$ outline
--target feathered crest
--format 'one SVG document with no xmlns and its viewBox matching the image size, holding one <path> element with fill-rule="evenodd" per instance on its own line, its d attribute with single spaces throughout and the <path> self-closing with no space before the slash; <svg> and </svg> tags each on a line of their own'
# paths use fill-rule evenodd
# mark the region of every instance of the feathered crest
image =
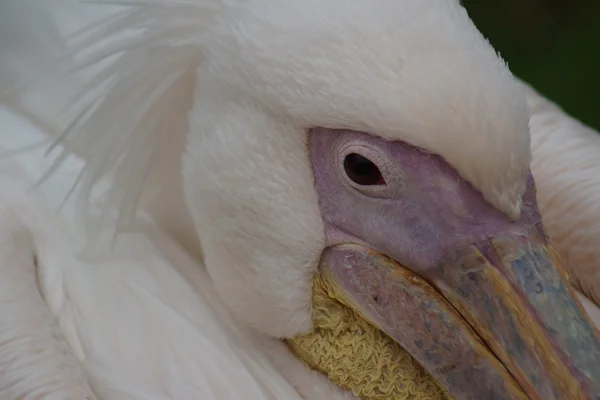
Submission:
<svg viewBox="0 0 600 400">
<path fill-rule="evenodd" d="M 71 152 L 81 156 L 85 162 L 80 175 L 74 185 L 79 191 L 78 210 L 89 228 L 93 226 L 88 208 L 94 187 L 105 176 L 110 176 L 111 183 L 103 201 L 103 211 L 117 210 L 116 234 L 131 221 L 139 204 L 160 191 L 162 175 L 177 168 L 187 133 L 188 113 L 193 103 L 195 71 L 202 59 L 202 48 L 213 21 L 229 3 L 217 0 L 100 0 L 74 4 L 67 0 L 9 0 L 0 6 L 1 48 L 3 62 L 0 66 L 0 101 L 54 135 L 47 150 L 59 152 L 56 161 L 41 179 L 41 183 L 54 173 Z M 75 25 L 74 33 L 59 32 L 51 22 L 54 18 L 60 27 Z M 74 15 L 72 9 L 90 13 Z"/>
</svg>

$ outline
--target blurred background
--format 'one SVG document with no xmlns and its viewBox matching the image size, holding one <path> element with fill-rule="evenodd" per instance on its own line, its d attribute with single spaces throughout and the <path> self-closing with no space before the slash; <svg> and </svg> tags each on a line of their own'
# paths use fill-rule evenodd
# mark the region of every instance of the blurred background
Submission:
<svg viewBox="0 0 600 400">
<path fill-rule="evenodd" d="M 463 4 L 478 27 L 507 61 L 512 71 L 562 107 L 572 115 L 595 128 L 600 130 L 600 0 L 463 0 Z"/>
</svg>

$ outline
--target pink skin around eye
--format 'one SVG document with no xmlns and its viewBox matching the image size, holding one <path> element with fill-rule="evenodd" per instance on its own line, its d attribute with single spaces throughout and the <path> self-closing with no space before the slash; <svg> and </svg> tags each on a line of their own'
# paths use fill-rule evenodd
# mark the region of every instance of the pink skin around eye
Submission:
<svg viewBox="0 0 600 400">
<path fill-rule="evenodd" d="M 402 142 L 390 142 L 365 133 L 343 130 L 316 128 L 311 132 L 310 145 L 316 185 L 319 195 L 321 212 L 326 225 L 326 235 L 329 245 L 345 242 L 364 244 L 389 256 L 419 272 L 435 267 L 448 251 L 501 234 L 526 235 L 530 228 L 541 223 L 541 217 L 536 203 L 535 184 L 530 173 L 520 220 L 512 222 L 502 213 L 486 202 L 480 192 L 474 188 L 440 157 L 426 152 Z M 360 187 L 353 185 L 344 172 L 343 161 L 345 155 L 353 152 L 362 155 L 378 166 L 387 185 Z"/>
<path fill-rule="evenodd" d="M 547 248 L 532 175 L 528 175 L 520 218 L 515 222 L 485 201 L 482 194 L 441 158 L 401 142 L 389 142 L 361 132 L 316 128 L 311 132 L 310 145 L 315 180 L 328 248 L 323 254 L 327 261 L 322 265 L 365 316 L 405 348 L 457 398 L 465 400 L 535 398 L 551 399 L 600 398 L 600 338 L 574 298 Z M 344 168 L 344 157 L 354 152 L 376 164 L 386 185 L 361 185 L 348 176 Z M 438 302 L 428 290 L 420 290 L 416 280 L 402 280 L 402 267 L 409 269 L 431 284 L 434 292 L 443 294 L 444 302 Z M 496 356 L 483 355 L 460 321 L 467 321 L 472 329 L 482 335 Z M 517 389 L 496 364 L 498 358 L 520 384 Z M 576 385 L 585 395 L 574 397 L 564 391 Z M 523 388 L 528 396 L 512 396 Z M 393 264 L 386 267 L 380 252 Z M 452 303 L 453 308 L 444 308 L 445 301 Z"/>
</svg>

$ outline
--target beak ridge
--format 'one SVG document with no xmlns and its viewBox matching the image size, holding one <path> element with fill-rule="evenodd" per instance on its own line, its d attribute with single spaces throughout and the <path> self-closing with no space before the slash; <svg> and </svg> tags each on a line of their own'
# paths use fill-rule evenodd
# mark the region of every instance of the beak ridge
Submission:
<svg viewBox="0 0 600 400">
<path fill-rule="evenodd" d="M 320 271 L 339 302 L 356 311 L 406 350 L 454 397 L 461 400 L 504 399 L 572 400 L 600 398 L 600 336 L 579 302 L 555 256 L 545 245 L 545 240 L 535 233 L 527 236 L 503 236 L 492 238 L 483 243 L 466 245 L 448 254 L 439 266 L 418 274 L 376 251 L 354 244 L 337 245 L 326 249 L 321 261 Z"/>
<path fill-rule="evenodd" d="M 321 271 L 327 284 L 334 287 L 331 291 L 338 301 L 357 311 L 403 347 L 456 399 L 526 400 L 527 396 L 503 365 L 493 355 L 486 345 L 448 302 L 430 284 L 413 272 L 402 267 L 382 254 L 364 249 L 360 246 L 347 244 L 333 247 L 327 250 L 322 257 Z"/>
</svg>

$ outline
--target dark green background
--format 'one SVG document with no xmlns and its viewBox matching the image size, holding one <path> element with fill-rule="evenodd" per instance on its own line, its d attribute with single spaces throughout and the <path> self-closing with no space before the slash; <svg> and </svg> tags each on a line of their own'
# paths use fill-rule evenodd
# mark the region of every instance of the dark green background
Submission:
<svg viewBox="0 0 600 400">
<path fill-rule="evenodd" d="M 545 95 L 559 104 L 570 114 L 600 130 L 600 0 L 463 0 L 464 5 L 478 27 L 496 48 L 507 62 L 514 73 L 528 82 Z"/>
</svg>

